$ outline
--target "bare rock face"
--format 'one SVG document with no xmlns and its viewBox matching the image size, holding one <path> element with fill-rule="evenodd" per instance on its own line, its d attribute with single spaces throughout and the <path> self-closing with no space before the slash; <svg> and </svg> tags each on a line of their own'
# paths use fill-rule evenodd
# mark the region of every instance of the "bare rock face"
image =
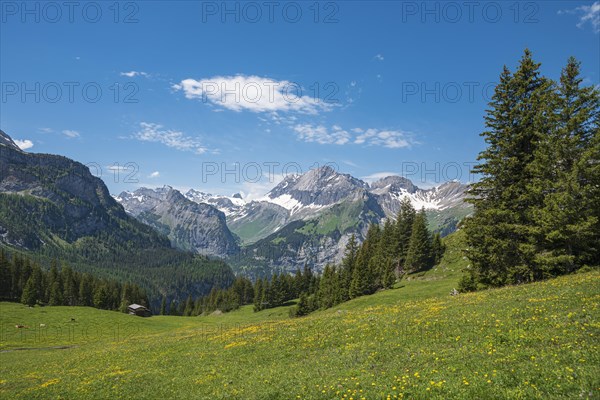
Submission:
<svg viewBox="0 0 600 400">
<path fill-rule="evenodd" d="M 396 192 L 396 193 L 404 191 L 408 193 L 414 193 L 419 189 L 408 179 L 403 177 L 397 176 L 388 176 L 377 181 L 370 185 L 370 190 L 373 192 L 381 192 L 379 193 L 388 192 Z"/>
<path fill-rule="evenodd" d="M 236 239 L 227 226 L 224 213 L 211 205 L 204 203 L 197 203 L 188 199 L 178 191 L 168 186 L 156 189 L 141 188 L 133 192 L 124 192 L 114 198 L 124 206 L 127 211 L 141 221 L 153 227 L 168 236 L 174 246 L 200 254 L 212 256 L 225 257 L 237 253 L 239 249 Z"/>
</svg>

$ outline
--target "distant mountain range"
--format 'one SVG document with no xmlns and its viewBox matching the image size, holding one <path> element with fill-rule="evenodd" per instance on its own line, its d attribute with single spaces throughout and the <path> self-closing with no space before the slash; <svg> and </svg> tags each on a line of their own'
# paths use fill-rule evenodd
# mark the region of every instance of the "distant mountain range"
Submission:
<svg viewBox="0 0 600 400">
<path fill-rule="evenodd" d="M 29 251 L 42 252 L 49 256 L 68 254 L 68 259 L 86 265 L 104 263 L 106 259 L 122 259 L 137 254 L 137 261 L 130 261 L 133 270 L 126 274 L 135 275 L 146 267 L 151 269 L 185 260 L 189 268 L 193 263 L 185 253 L 224 258 L 235 270 L 255 274 L 269 274 L 277 270 L 293 270 L 307 263 L 321 269 L 326 263 L 340 262 L 346 242 L 352 234 L 362 241 L 370 224 L 395 217 L 402 199 L 407 197 L 417 209 L 424 207 L 428 213 L 430 228 L 446 234 L 455 230 L 458 222 L 471 212 L 471 206 L 463 201 L 467 186 L 458 182 L 448 182 L 431 189 L 420 189 L 405 177 L 389 176 L 371 184 L 328 167 L 313 169 L 303 175 L 289 175 L 262 198 L 247 202 L 240 195 L 226 196 L 214 195 L 195 190 L 182 193 L 168 186 L 156 189 L 142 188 L 112 197 L 101 180 L 93 176 L 85 166 L 62 156 L 28 153 L 21 150 L 9 136 L 0 130 L 0 243 Z M 157 285 L 152 290 L 160 293 L 171 290 Z M 231 277 L 222 271 L 216 274 L 226 281 Z M 195 293 L 203 292 L 208 286 L 196 286 Z M 171 246 L 188 252 L 177 253 Z M 168 254 L 160 257 L 148 254 Z M 105 270 L 113 264 L 107 261 Z"/>
<path fill-rule="evenodd" d="M 277 269 L 290 270 L 308 263 L 322 267 L 328 262 L 339 262 L 345 245 L 352 233 L 362 240 L 370 223 L 380 223 L 386 218 L 395 218 L 402 198 L 408 198 L 417 210 L 424 206 L 428 214 L 431 229 L 447 234 L 455 230 L 458 222 L 471 212 L 471 206 L 463 201 L 467 186 L 458 182 L 448 182 L 431 189 L 420 189 L 409 180 L 399 176 L 389 176 L 371 184 L 346 174 L 338 173 L 330 167 L 321 167 L 300 175 L 289 175 L 261 199 L 245 202 L 240 195 L 228 196 L 213 195 L 192 189 L 182 194 L 168 186 L 155 189 L 141 188 L 133 192 L 124 192 L 114 197 L 130 214 L 168 235 L 175 246 L 225 258 L 236 268 L 250 272 L 262 271 L 266 273 Z"/>
</svg>

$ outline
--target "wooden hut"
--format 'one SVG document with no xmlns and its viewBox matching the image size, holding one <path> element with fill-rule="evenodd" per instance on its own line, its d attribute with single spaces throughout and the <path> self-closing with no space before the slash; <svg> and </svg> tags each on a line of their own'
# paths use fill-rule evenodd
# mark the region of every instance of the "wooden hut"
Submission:
<svg viewBox="0 0 600 400">
<path fill-rule="evenodd" d="M 134 315 L 144 317 L 149 317 L 152 315 L 151 311 L 147 308 L 141 305 L 137 304 L 132 304 L 128 306 L 127 310 L 130 315 Z"/>
</svg>

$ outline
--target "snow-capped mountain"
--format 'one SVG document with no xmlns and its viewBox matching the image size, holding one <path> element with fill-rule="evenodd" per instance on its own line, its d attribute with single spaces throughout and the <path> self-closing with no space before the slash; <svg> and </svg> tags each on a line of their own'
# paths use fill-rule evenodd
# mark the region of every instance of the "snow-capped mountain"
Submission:
<svg viewBox="0 0 600 400">
<path fill-rule="evenodd" d="M 273 229 L 271 234 L 247 246 L 245 251 L 252 256 L 243 259 L 236 265 L 240 268 L 257 264 L 256 254 L 262 254 L 258 259 L 267 270 L 283 266 L 291 269 L 302 266 L 306 262 L 321 267 L 328 263 L 335 263 L 341 260 L 345 243 L 353 233 L 361 241 L 370 223 L 379 223 L 386 218 L 394 219 L 404 198 L 408 198 L 416 209 L 426 208 L 431 228 L 446 234 L 456 229 L 457 222 L 470 213 L 471 206 L 463 201 L 467 186 L 458 182 L 448 182 L 432 189 L 421 189 L 405 178 L 397 176 L 386 177 L 370 185 L 363 181 L 346 174 L 341 174 L 326 166 L 300 176 L 292 176 L 285 179 L 260 200 L 262 203 L 275 204 L 287 212 L 287 225 Z M 247 228 L 239 218 L 234 232 Z M 255 220 L 253 224 L 260 224 Z"/>
<path fill-rule="evenodd" d="M 421 189 L 416 186 L 408 179 L 396 176 L 390 176 L 373 183 L 370 188 L 370 192 L 376 195 L 387 216 L 394 217 L 398 212 L 400 201 L 405 198 L 409 199 L 414 208 L 419 209 L 434 210 L 441 211 L 453 207 L 461 206 L 465 205 L 464 201 L 466 185 L 456 181 L 447 182 L 439 186 L 429 189 Z"/>
<path fill-rule="evenodd" d="M 343 174 L 337 173 L 332 167 L 327 166 L 311 170 L 302 175 L 288 176 L 279 184 L 274 188 L 261 200 L 276 204 L 288 210 L 291 215 L 297 214 L 303 211 L 309 210 L 309 214 L 321 209 L 348 199 L 348 198 L 356 195 L 360 190 L 368 191 L 368 184 L 347 174 Z"/>
<path fill-rule="evenodd" d="M 339 173 L 329 167 L 322 167 L 303 174 L 288 176 L 264 196 L 256 200 L 246 201 L 238 194 L 231 196 L 215 195 L 192 189 L 182 195 L 168 186 L 155 189 L 140 188 L 134 192 L 124 192 L 115 197 L 129 213 L 148 223 L 164 228 L 165 221 L 174 244 L 181 247 L 196 250 L 212 246 L 214 255 L 232 254 L 233 244 L 214 252 L 215 244 L 202 236 L 208 234 L 194 224 L 207 224 L 205 219 L 208 214 L 213 218 L 211 236 L 218 232 L 233 232 L 246 247 L 230 262 L 239 268 L 262 266 L 268 269 L 280 267 L 294 268 L 306 262 L 314 263 L 318 268 L 328 262 L 338 262 L 342 256 L 344 244 L 353 233 L 362 240 L 370 223 L 378 223 L 387 218 L 394 219 L 404 198 L 408 198 L 416 209 L 425 208 L 428 214 L 431 228 L 446 234 L 456 229 L 456 224 L 471 212 L 471 206 L 464 202 L 467 185 L 454 181 L 429 189 L 420 189 L 408 179 L 397 176 L 388 176 L 370 184 L 347 174 Z M 188 203 L 184 220 L 175 210 L 179 210 L 183 202 L 195 204 L 200 208 L 193 211 Z M 203 214 L 204 210 L 210 208 L 222 215 L 223 223 L 214 223 L 214 213 Z M 274 243 L 283 248 L 273 249 Z M 224 238 L 230 237 L 226 234 L 217 236 Z M 179 205 L 169 204 L 175 200 Z M 179 218 L 173 219 L 174 212 Z M 205 215 L 199 217 L 193 213 Z"/>
<path fill-rule="evenodd" d="M 197 203 L 204 203 L 209 204 L 217 208 L 224 213 L 227 217 L 237 214 L 246 204 L 241 195 L 237 193 L 230 197 L 210 194 L 192 189 L 183 194 L 188 199 Z"/>
</svg>

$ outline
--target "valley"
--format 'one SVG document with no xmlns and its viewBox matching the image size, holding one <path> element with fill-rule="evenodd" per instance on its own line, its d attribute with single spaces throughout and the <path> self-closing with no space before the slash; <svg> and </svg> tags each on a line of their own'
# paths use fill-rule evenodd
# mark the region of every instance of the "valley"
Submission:
<svg viewBox="0 0 600 400">
<path fill-rule="evenodd" d="M 600 399 L 600 0 L 527 2 L 288 1 L 278 2 L 136 1 L 76 2 L 2 1 L 0 9 L 0 399 L 372 400 Z"/>
</svg>

